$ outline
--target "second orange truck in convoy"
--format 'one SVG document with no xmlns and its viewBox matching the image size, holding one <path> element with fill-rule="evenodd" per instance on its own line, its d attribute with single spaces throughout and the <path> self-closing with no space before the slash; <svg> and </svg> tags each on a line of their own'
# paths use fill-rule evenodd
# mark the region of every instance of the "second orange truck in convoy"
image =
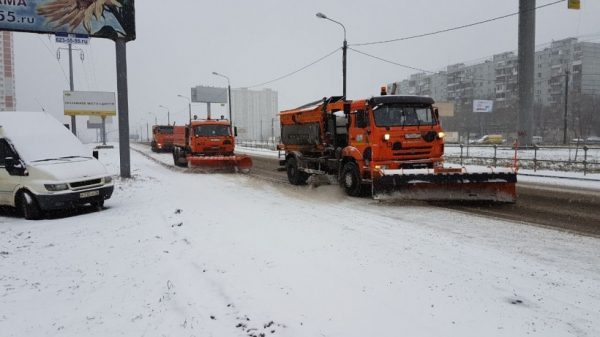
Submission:
<svg viewBox="0 0 600 337">
<path fill-rule="evenodd" d="M 290 183 L 296 185 L 305 184 L 310 175 L 330 175 L 338 179 L 348 195 L 355 196 L 371 193 L 377 199 L 393 197 L 427 200 L 482 200 L 512 202 L 516 201 L 516 172 L 512 169 L 491 168 L 477 171 L 470 171 L 463 167 L 443 167 L 444 133 L 440 125 L 438 112 L 431 97 L 420 96 L 390 96 L 383 94 L 369 99 L 346 100 L 342 97 L 331 97 L 280 113 L 281 133 L 281 143 L 279 149 L 285 151 L 285 159 L 280 161 L 280 165 L 284 166 Z"/>
<path fill-rule="evenodd" d="M 173 126 L 173 158 L 175 166 L 186 167 L 195 167 L 203 169 L 215 170 L 228 169 L 230 168 L 246 172 L 252 167 L 252 161 L 248 155 L 237 155 L 234 153 L 235 145 L 235 135 L 228 120 L 222 119 L 207 119 L 205 120 L 192 120 L 187 126 Z"/>
<path fill-rule="evenodd" d="M 168 125 L 154 125 L 152 128 L 152 136 L 151 147 L 152 151 L 157 152 L 171 152 L 173 148 L 173 130 L 174 126 Z"/>
</svg>

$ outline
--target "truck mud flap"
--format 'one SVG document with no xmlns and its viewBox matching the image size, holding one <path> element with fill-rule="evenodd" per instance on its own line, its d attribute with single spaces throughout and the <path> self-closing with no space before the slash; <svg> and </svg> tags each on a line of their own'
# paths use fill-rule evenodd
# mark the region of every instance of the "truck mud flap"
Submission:
<svg viewBox="0 0 600 337">
<path fill-rule="evenodd" d="M 235 155 L 233 156 L 192 156 L 188 157 L 188 166 L 191 168 L 196 168 L 209 171 L 234 170 L 239 170 L 242 172 L 248 172 L 251 168 L 253 164 L 251 158 L 246 155 Z"/>
<path fill-rule="evenodd" d="M 479 172 L 477 173 L 449 173 L 385 174 L 373 181 L 373 198 L 378 200 L 401 199 L 406 199 L 440 201 L 487 201 L 513 203 L 516 201 L 516 172 Z"/>
</svg>

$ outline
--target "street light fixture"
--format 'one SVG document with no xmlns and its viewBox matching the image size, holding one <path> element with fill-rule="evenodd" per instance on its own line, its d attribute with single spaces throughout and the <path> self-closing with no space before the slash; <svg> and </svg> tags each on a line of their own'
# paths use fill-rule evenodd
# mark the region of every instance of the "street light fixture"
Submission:
<svg viewBox="0 0 600 337">
<path fill-rule="evenodd" d="M 216 72 L 212 72 L 213 75 L 225 78 L 227 80 L 228 86 L 228 96 L 229 116 L 229 120 L 232 127 L 233 129 L 232 112 L 231 95 L 231 91 L 230 80 L 228 76 Z"/>
<path fill-rule="evenodd" d="M 167 109 L 167 115 L 168 121 L 167 125 L 170 125 L 170 109 L 168 107 L 161 105 L 158 106 L 161 108 Z"/>
<path fill-rule="evenodd" d="M 177 97 L 183 98 L 187 100 L 188 100 L 188 104 L 189 120 L 189 124 L 191 125 L 192 118 L 191 113 L 191 99 L 188 97 L 178 94 Z"/>
<path fill-rule="evenodd" d="M 320 12 L 316 13 L 316 18 L 325 19 L 331 21 L 341 26 L 343 29 L 344 35 L 343 48 L 343 97 L 345 100 L 346 96 L 346 77 L 347 70 L 346 72 L 347 66 L 347 47 L 346 30 L 345 26 L 341 23 L 328 17 L 324 14 Z"/>
</svg>

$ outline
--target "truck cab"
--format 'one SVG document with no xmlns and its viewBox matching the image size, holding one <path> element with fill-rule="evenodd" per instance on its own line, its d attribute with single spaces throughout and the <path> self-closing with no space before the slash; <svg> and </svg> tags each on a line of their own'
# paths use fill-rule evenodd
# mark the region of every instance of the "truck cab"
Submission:
<svg viewBox="0 0 600 337">
<path fill-rule="evenodd" d="M 152 151 L 157 152 L 170 152 L 173 147 L 173 132 L 174 126 L 168 125 L 154 125 L 152 128 L 152 133 L 153 139 L 151 143 L 151 147 Z"/>
<path fill-rule="evenodd" d="M 444 135 L 441 129 L 437 112 L 433 106 L 433 98 L 418 96 L 379 96 L 366 100 L 353 101 L 350 108 L 349 139 L 348 147 L 357 149 L 360 153 L 366 167 L 372 161 L 374 165 L 384 169 L 417 168 L 431 168 L 441 164 L 443 159 L 444 143 L 443 139 Z"/>
</svg>

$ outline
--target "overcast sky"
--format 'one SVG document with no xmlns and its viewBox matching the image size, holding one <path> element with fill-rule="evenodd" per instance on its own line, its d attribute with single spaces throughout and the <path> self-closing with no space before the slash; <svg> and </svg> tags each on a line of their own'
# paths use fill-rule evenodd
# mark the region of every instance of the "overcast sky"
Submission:
<svg viewBox="0 0 600 337">
<path fill-rule="evenodd" d="M 137 39 L 127 44 L 130 123 L 133 129 L 156 118 L 166 123 L 166 110 L 158 107 L 163 104 L 171 110 L 171 119 L 183 124 L 187 115 L 187 102 L 176 95 L 190 96 L 190 87 L 198 85 L 226 86 L 226 80 L 212 75 L 213 70 L 231 77 L 232 87 L 248 87 L 274 79 L 296 70 L 341 47 L 343 38 L 342 28 L 332 22 L 314 17 L 320 11 L 346 25 L 348 44 L 392 39 L 444 29 L 516 12 L 518 8 L 518 0 L 425 0 L 421 1 L 393 0 L 367 1 L 321 0 L 288 1 L 284 0 L 217 1 L 178 0 L 174 1 L 145 0 L 136 2 Z M 474 27 L 408 41 L 353 48 L 399 63 L 423 69 L 439 70 L 452 63 L 473 62 L 503 51 L 516 50 L 518 17 L 514 16 Z M 62 92 L 69 88 L 67 51 L 62 50 L 59 62 L 56 56 L 58 48 L 67 46 L 55 43 L 52 36 L 36 34 L 14 33 L 17 104 L 17 110 L 39 110 L 43 107 L 57 116 L 63 114 Z M 270 88 L 279 92 L 279 110 L 291 108 L 327 96 L 342 94 L 342 55 L 340 51 L 291 77 L 254 89 Z M 568 10 L 565 2 L 537 10 L 536 45 L 568 37 L 579 37 L 583 40 L 600 42 L 600 0 L 582 0 L 582 10 Z M 75 90 L 116 91 L 115 47 L 111 40 L 93 39 L 89 46 L 77 46 L 86 54 L 83 63 L 77 50 L 74 54 Z M 415 71 L 378 61 L 348 50 L 348 98 L 360 98 L 378 94 L 380 85 L 403 79 Z M 194 104 L 194 113 L 204 116 L 206 109 L 204 105 Z M 215 107 L 213 111 L 225 111 L 226 107 Z M 538 6 L 555 0 L 537 1 Z"/>
</svg>

